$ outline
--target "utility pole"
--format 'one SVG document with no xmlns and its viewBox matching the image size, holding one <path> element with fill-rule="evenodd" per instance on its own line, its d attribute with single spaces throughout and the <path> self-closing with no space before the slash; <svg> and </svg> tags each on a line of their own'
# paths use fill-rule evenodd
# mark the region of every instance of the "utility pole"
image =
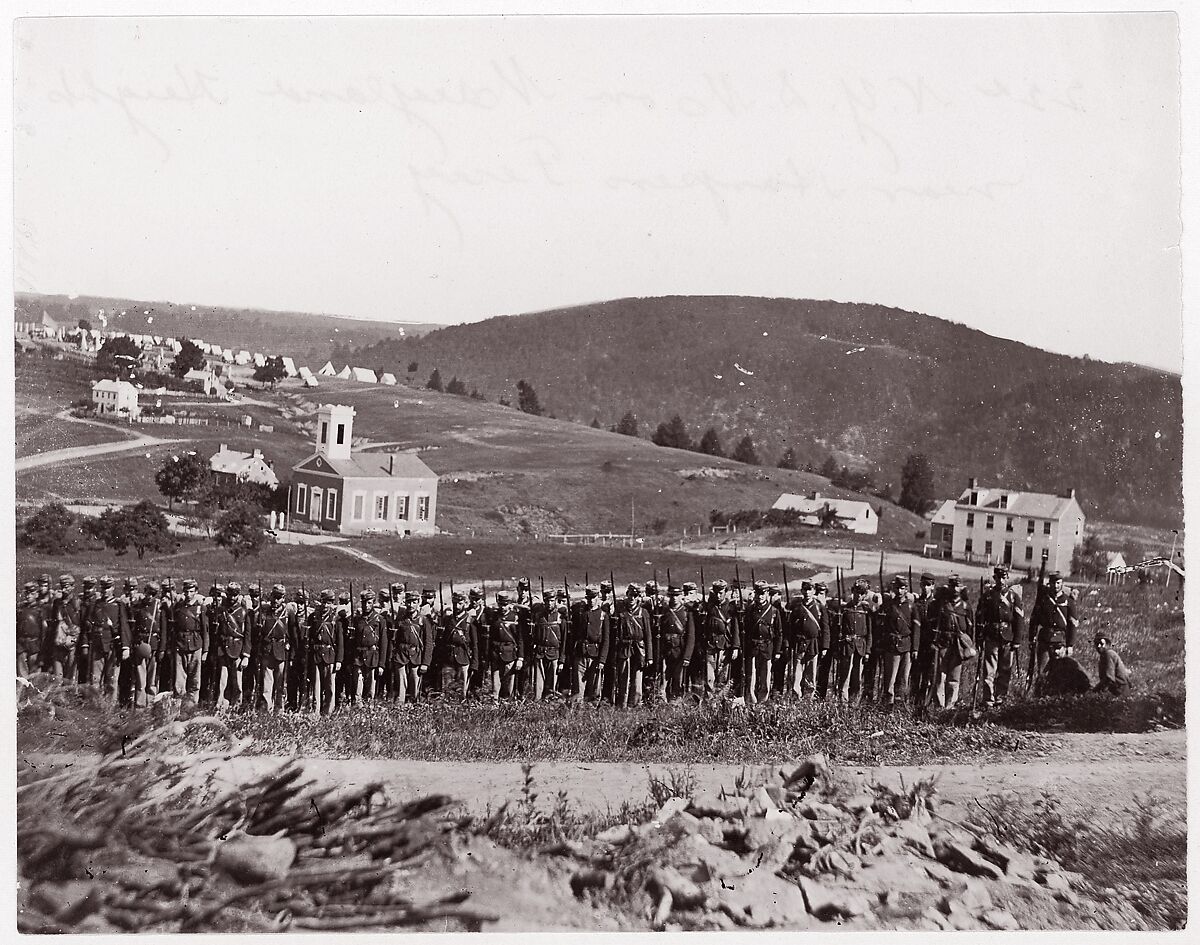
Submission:
<svg viewBox="0 0 1200 945">
<path fill-rule="evenodd" d="M 631 497 L 631 528 L 630 535 L 632 539 L 635 534 L 634 513 L 634 499 L 635 498 Z"/>
</svg>

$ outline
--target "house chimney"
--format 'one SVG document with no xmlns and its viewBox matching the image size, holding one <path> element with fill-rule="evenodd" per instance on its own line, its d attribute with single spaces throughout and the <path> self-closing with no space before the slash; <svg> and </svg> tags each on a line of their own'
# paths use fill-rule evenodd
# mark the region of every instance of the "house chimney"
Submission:
<svg viewBox="0 0 1200 945">
<path fill-rule="evenodd" d="M 976 489 L 978 485 L 978 481 L 976 477 L 970 477 L 968 481 L 968 487 L 971 489 Z"/>
<path fill-rule="evenodd" d="M 819 492 L 814 491 L 812 495 L 812 501 L 820 501 L 822 497 Z"/>
<path fill-rule="evenodd" d="M 226 443 L 221 443 L 219 447 L 219 452 L 222 453 L 227 452 L 228 448 Z"/>
<path fill-rule="evenodd" d="M 252 454 L 252 458 L 259 459 L 263 459 L 263 454 L 260 448 L 254 448 Z"/>
<path fill-rule="evenodd" d="M 394 475 L 394 454 L 389 454 L 389 461 L 388 472 L 389 476 Z"/>
</svg>

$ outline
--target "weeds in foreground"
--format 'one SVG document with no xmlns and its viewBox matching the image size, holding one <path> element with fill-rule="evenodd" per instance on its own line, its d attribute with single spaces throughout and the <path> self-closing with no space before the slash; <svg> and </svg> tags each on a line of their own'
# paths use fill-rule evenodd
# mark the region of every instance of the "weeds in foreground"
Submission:
<svg viewBox="0 0 1200 945">
<path fill-rule="evenodd" d="M 1012 792 L 985 795 L 969 812 L 967 823 L 1017 847 L 1057 860 L 1064 868 L 1083 874 L 1093 899 L 1108 889 L 1126 900 L 1157 928 L 1183 929 L 1187 916 L 1186 855 L 1187 838 L 1186 823 L 1182 811 L 1165 810 L 1162 796 L 1134 794 L 1132 815 L 1128 820 L 1109 823 L 1065 814 L 1058 798 L 1046 791 L 1031 801 Z"/>
</svg>

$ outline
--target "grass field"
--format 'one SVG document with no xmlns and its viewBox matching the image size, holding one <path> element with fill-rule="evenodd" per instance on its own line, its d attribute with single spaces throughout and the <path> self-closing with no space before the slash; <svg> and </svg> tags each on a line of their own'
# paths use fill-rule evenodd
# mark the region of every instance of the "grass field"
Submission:
<svg viewBox="0 0 1200 945">
<path fill-rule="evenodd" d="M 123 431 L 129 428 L 106 427 L 60 419 L 52 415 L 37 413 L 22 413 L 15 416 L 15 456 L 20 457 L 31 456 L 54 450 L 116 442 L 130 438 Z"/>
</svg>

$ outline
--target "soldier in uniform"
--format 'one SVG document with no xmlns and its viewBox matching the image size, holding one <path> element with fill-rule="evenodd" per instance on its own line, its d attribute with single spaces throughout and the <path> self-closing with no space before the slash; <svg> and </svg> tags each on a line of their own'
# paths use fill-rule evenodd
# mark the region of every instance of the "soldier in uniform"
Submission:
<svg viewBox="0 0 1200 945">
<path fill-rule="evenodd" d="M 610 647 L 614 670 L 614 700 L 617 707 L 636 707 L 641 701 L 644 666 L 653 646 L 652 633 L 649 617 L 641 598 L 641 592 L 637 585 L 631 583 L 627 588 L 624 604 L 618 609 Z"/>
<path fill-rule="evenodd" d="M 242 677 L 249 660 L 249 628 L 247 611 L 241 593 L 241 586 L 236 582 L 230 582 L 227 586 L 224 606 L 220 610 L 215 626 L 218 667 L 216 683 L 216 708 L 219 710 L 231 705 L 236 708 L 241 703 L 242 689 Z"/>
<path fill-rule="evenodd" d="M 158 662 L 155 685 L 156 693 L 174 693 L 174 674 L 175 656 L 173 647 L 174 631 L 174 613 L 177 602 L 182 598 L 176 592 L 176 585 L 172 577 L 165 577 L 160 580 L 161 603 L 164 625 L 164 639 L 161 657 Z"/>
<path fill-rule="evenodd" d="M 50 639 L 49 651 L 43 669 L 65 681 L 76 679 L 75 657 L 80 633 L 80 598 L 76 595 L 74 577 L 69 574 L 62 574 L 59 579 L 60 589 L 54 600 L 52 608 L 47 617 L 50 624 L 47 634 Z"/>
<path fill-rule="evenodd" d="M 741 623 L 743 648 L 743 696 L 747 705 L 753 705 L 760 701 L 768 701 L 771 697 L 772 670 L 781 653 L 782 629 L 778 608 L 770 601 L 768 586 L 762 582 L 756 582 L 753 589 L 754 595 L 753 600 Z"/>
<path fill-rule="evenodd" d="M 712 583 L 708 600 L 699 629 L 699 643 L 704 665 L 704 677 L 701 692 L 706 699 L 728 690 L 732 682 L 732 666 L 740 648 L 740 635 L 738 615 L 730 596 L 727 582 L 719 580 Z"/>
<path fill-rule="evenodd" d="M 132 654 L 130 657 L 121 658 L 116 670 L 118 702 L 121 706 L 127 707 L 133 705 L 135 684 Z M 139 598 L 137 581 L 132 577 L 126 577 L 121 583 L 122 593 L 115 598 L 126 615 L 130 630 L 130 637 L 132 641 L 132 609 L 134 602 Z"/>
<path fill-rule="evenodd" d="M 371 700 L 375 698 L 376 681 L 382 677 L 387 663 L 387 623 L 383 613 L 378 607 L 373 590 L 366 589 L 360 593 L 360 608 L 353 618 L 347 658 L 353 677 L 351 692 L 351 704 L 357 704 L 359 700 Z"/>
<path fill-rule="evenodd" d="M 803 580 L 800 587 L 801 595 L 791 606 L 791 664 L 788 675 L 792 690 L 798 698 L 810 699 L 816 694 L 818 666 L 830 647 L 830 628 L 825 608 L 817 597 L 813 581 Z"/>
<path fill-rule="evenodd" d="M 389 689 L 392 700 L 403 705 L 410 696 L 413 702 L 419 701 L 422 681 L 429 668 L 433 656 L 434 634 L 432 620 L 421 613 L 420 598 L 416 593 L 405 594 L 401 607 L 391 624 L 387 649 L 387 663 L 391 680 Z"/>
<path fill-rule="evenodd" d="M 564 630 L 559 609 L 551 592 L 547 591 L 543 595 L 542 602 L 534 605 L 531 615 L 533 626 L 529 639 L 527 661 L 532 663 L 531 695 L 532 701 L 539 701 L 553 693 L 563 657 L 563 644 Z"/>
<path fill-rule="evenodd" d="M 135 708 L 144 707 L 157 692 L 159 687 L 158 672 L 165 648 L 170 625 L 168 609 L 164 604 L 160 586 L 153 582 L 145 582 L 140 598 L 133 602 L 130 610 L 132 637 L 132 655 L 130 660 L 132 680 L 132 699 Z"/>
<path fill-rule="evenodd" d="M 933 671 L 935 660 L 933 641 L 937 613 L 935 603 L 936 582 L 931 573 L 921 573 L 919 580 L 919 587 L 914 598 L 914 611 L 921 628 L 918 644 L 911 653 L 910 696 L 914 705 L 922 710 L 928 703 L 933 684 Z"/>
<path fill-rule="evenodd" d="M 825 700 L 828 694 L 831 678 L 836 681 L 835 669 L 837 658 L 837 641 L 840 637 L 840 601 L 830 598 L 827 584 L 822 582 L 814 582 L 814 591 L 817 601 L 824 611 L 829 629 L 829 647 L 818 659 L 815 697 L 819 700 Z"/>
<path fill-rule="evenodd" d="M 217 681 L 219 674 L 219 652 L 218 637 L 220 616 L 225 604 L 225 585 L 215 582 L 209 589 L 205 602 L 206 614 L 210 635 L 210 646 L 207 651 L 207 655 L 201 667 L 200 700 L 207 705 L 217 702 Z"/>
<path fill-rule="evenodd" d="M 659 619 L 665 603 L 656 580 L 644 583 L 643 589 L 642 606 L 646 613 L 651 635 L 652 645 L 646 656 L 646 661 L 643 666 L 643 698 L 649 700 L 652 693 L 657 693 L 664 670 L 662 658 L 661 624 Z"/>
<path fill-rule="evenodd" d="M 281 584 L 275 584 L 271 590 L 269 600 L 260 604 L 256 611 L 252 646 L 251 648 L 258 675 L 256 682 L 256 709 L 276 713 L 282 711 L 287 693 L 287 675 L 290 658 L 298 640 L 299 628 L 295 614 L 286 602 L 286 588 Z"/>
<path fill-rule="evenodd" d="M 573 648 L 574 688 L 573 701 L 580 702 L 585 700 L 592 701 L 601 698 L 602 670 L 607 662 L 611 631 L 609 615 L 602 606 L 599 597 L 599 588 L 589 585 L 585 590 L 585 600 L 575 615 L 575 638 Z"/>
<path fill-rule="evenodd" d="M 116 679 L 119 663 L 129 658 L 130 634 L 126 609 L 114 595 L 114 580 L 106 576 L 99 580 L 100 597 L 88 610 L 88 637 L 81 648 L 89 661 L 92 685 L 101 687 L 106 697 L 115 702 L 117 698 Z"/>
<path fill-rule="evenodd" d="M 309 622 L 311 610 L 306 589 L 302 587 L 295 591 L 294 600 L 290 607 L 295 626 L 293 645 L 289 655 L 289 664 L 286 674 L 288 708 L 292 711 L 303 711 L 309 706 L 312 696 L 312 653 L 309 636 Z"/>
<path fill-rule="evenodd" d="M 989 707 L 1007 697 L 1011 679 L 1015 649 L 1020 643 L 1024 629 L 1024 607 L 1020 587 L 1007 585 L 1008 567 L 1001 565 L 994 568 L 994 582 L 981 595 L 976 608 L 976 625 L 983 670 L 982 684 L 984 705 Z"/>
<path fill-rule="evenodd" d="M 469 683 L 469 690 L 472 694 L 482 692 L 485 682 L 490 682 L 491 675 L 489 663 L 486 654 L 488 650 L 491 622 L 488 618 L 488 609 L 482 589 L 473 586 L 468 592 L 468 608 L 475 632 L 474 656 Z"/>
<path fill-rule="evenodd" d="M 458 689 L 464 702 L 467 698 L 471 671 L 476 665 L 477 630 L 473 616 L 467 605 L 467 598 L 461 592 L 452 592 L 451 597 L 451 608 L 442 621 L 441 634 L 441 678 L 443 695 L 448 697 L 453 689 Z"/>
<path fill-rule="evenodd" d="M 332 589 L 321 590 L 319 601 L 308 621 L 308 642 L 312 652 L 312 678 L 314 709 L 325 715 L 331 714 L 335 706 L 335 688 L 336 676 L 342 666 L 344 651 L 344 641 L 341 621 L 336 606 L 336 597 Z"/>
<path fill-rule="evenodd" d="M 866 581 L 860 579 L 853 582 L 850 600 L 843 603 L 840 609 L 839 634 L 837 644 L 837 701 L 844 703 L 861 698 L 863 664 L 871 649 L 874 612 L 869 597 L 869 587 Z"/>
<path fill-rule="evenodd" d="M 608 615 L 610 630 L 610 644 L 606 661 L 602 669 L 602 698 L 610 704 L 614 702 L 615 675 L 613 642 L 617 627 L 617 614 L 619 606 L 611 581 L 603 580 L 599 584 L 599 595 L 601 606 Z"/>
<path fill-rule="evenodd" d="M 47 623 L 45 609 L 39 602 L 38 585 L 33 581 L 23 584 L 23 600 L 17 609 L 16 624 L 17 676 L 24 678 L 30 677 L 37 670 Z"/>
<path fill-rule="evenodd" d="M 198 592 L 196 581 L 189 578 L 182 582 L 184 598 L 176 604 L 173 614 L 173 631 L 170 645 L 175 654 L 174 692 L 176 696 L 194 704 L 200 698 L 202 667 L 207 663 L 210 644 L 209 609 Z"/>
<path fill-rule="evenodd" d="M 962 640 L 971 638 L 971 630 L 968 605 L 963 598 L 964 588 L 958 575 L 951 575 L 947 586 L 939 591 L 934 606 L 934 634 L 933 645 L 934 655 L 932 699 L 940 707 L 951 708 L 956 705 L 959 695 L 963 665 L 967 659 L 962 650 Z"/>
<path fill-rule="evenodd" d="M 90 611 L 98 597 L 96 588 L 97 580 L 94 576 L 86 575 L 81 580 L 82 589 L 78 598 L 79 632 L 74 660 L 77 680 L 81 684 L 91 684 L 91 671 L 90 650 L 87 646 L 90 632 Z"/>
<path fill-rule="evenodd" d="M 1074 597 L 1065 589 L 1062 575 L 1056 572 L 1048 578 L 1048 586 L 1035 605 L 1029 625 L 1029 636 L 1031 649 L 1035 648 L 1036 670 L 1039 676 L 1044 672 L 1055 647 L 1060 646 L 1064 648 L 1064 656 L 1073 656 L 1074 637 L 1079 626 Z"/>
<path fill-rule="evenodd" d="M 921 635 L 921 622 L 915 596 L 909 593 L 907 580 L 901 576 L 896 576 L 891 583 L 890 592 L 884 595 L 878 615 L 878 627 L 881 633 L 882 704 L 891 706 L 895 701 L 897 688 L 907 694 L 909 690 L 912 654 L 919 652 Z"/>
<path fill-rule="evenodd" d="M 492 616 L 487 657 L 491 675 L 491 699 L 496 702 L 500 698 L 510 699 L 514 697 L 516 678 L 524 663 L 525 643 L 522 638 L 520 615 L 509 594 L 502 591 L 496 594 L 496 607 Z"/>
<path fill-rule="evenodd" d="M 663 700 L 675 701 L 683 697 L 688 692 L 687 677 L 695 646 L 695 628 L 691 610 L 683 600 L 681 588 L 668 585 L 666 601 L 659 614 L 660 651 L 659 658 L 663 671 L 659 685 L 659 697 Z"/>
</svg>

